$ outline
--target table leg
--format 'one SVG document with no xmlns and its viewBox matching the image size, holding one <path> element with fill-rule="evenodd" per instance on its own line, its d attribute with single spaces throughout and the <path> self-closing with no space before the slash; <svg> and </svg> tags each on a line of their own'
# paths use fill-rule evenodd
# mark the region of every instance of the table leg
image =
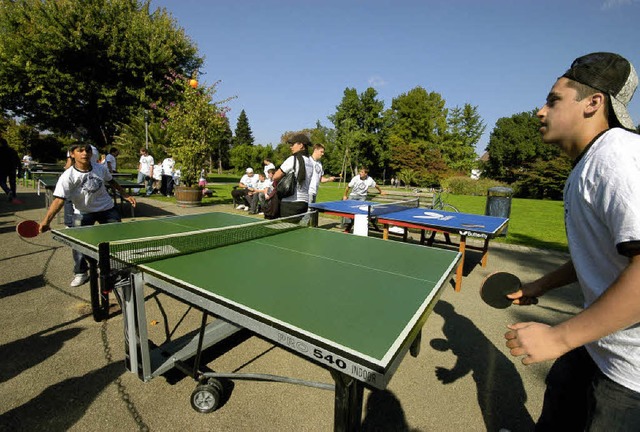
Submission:
<svg viewBox="0 0 640 432">
<path fill-rule="evenodd" d="M 363 383 L 355 379 L 337 371 L 332 370 L 331 373 L 335 383 L 334 427 L 334 431 L 346 432 L 359 431 L 361 426 L 361 422 L 363 398 Z"/>
<path fill-rule="evenodd" d="M 481 263 L 482 267 L 486 267 L 487 263 L 488 255 L 488 250 L 489 240 L 487 237 L 484 242 L 484 247 L 483 247 Z"/>
<path fill-rule="evenodd" d="M 383 227 L 383 239 L 386 240 L 388 239 L 389 231 L 389 224 L 384 224 Z"/>
<path fill-rule="evenodd" d="M 456 272 L 456 276 L 455 291 L 458 292 L 461 290 L 461 286 L 463 274 L 463 270 L 465 257 L 466 242 L 466 238 L 465 234 L 460 236 L 459 252 L 461 253 L 461 257 L 460 262 L 458 268 Z"/>
</svg>

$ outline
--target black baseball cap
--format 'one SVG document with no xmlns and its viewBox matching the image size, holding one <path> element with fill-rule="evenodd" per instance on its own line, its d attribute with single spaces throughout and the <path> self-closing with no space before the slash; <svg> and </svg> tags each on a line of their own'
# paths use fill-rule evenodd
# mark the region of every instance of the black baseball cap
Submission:
<svg viewBox="0 0 640 432">
<path fill-rule="evenodd" d="M 570 67 L 562 76 L 598 90 L 610 96 L 611 105 L 616 118 L 622 127 L 633 130 L 635 126 L 628 111 L 627 106 L 633 96 L 638 84 L 638 76 L 632 64 L 623 57 L 614 53 L 598 52 L 585 55 L 574 60 Z"/>
<path fill-rule="evenodd" d="M 294 135 L 287 140 L 288 145 L 292 145 L 296 143 L 300 143 L 306 146 L 312 145 L 311 144 L 311 142 L 309 138 L 306 134 L 299 133 Z"/>
</svg>

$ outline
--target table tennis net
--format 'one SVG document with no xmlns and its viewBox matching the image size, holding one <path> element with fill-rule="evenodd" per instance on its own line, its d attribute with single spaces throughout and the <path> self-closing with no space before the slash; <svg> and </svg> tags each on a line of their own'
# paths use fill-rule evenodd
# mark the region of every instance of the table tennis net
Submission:
<svg viewBox="0 0 640 432">
<path fill-rule="evenodd" d="M 415 208 L 419 207 L 419 198 L 415 198 L 410 200 L 400 201 L 388 203 L 382 203 L 369 206 L 369 216 L 372 217 L 380 216 L 386 214 L 400 211 L 405 210 L 411 208 Z"/>
<path fill-rule="evenodd" d="M 112 268 L 121 268 L 130 265 L 140 264 L 166 258 L 189 254 L 202 251 L 244 242 L 303 228 L 305 225 L 300 223 L 300 214 L 296 216 L 233 226 L 205 229 L 167 235 L 148 237 L 131 240 L 115 241 L 108 244 Z"/>
</svg>

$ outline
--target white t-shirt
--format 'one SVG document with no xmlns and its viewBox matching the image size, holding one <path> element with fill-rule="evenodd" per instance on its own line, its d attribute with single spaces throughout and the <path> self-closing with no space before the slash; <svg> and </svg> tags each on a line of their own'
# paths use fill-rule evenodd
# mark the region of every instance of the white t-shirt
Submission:
<svg viewBox="0 0 640 432">
<path fill-rule="evenodd" d="M 570 253 L 584 297 L 584 308 L 588 307 L 602 295 L 628 265 L 628 258 L 620 253 L 618 249 L 631 246 L 631 242 L 640 242 L 640 147 L 640 136 L 619 128 L 613 128 L 599 137 L 576 164 L 566 182 L 564 191 L 565 223 Z M 585 346 L 602 372 L 612 380 L 635 391 L 640 393 L 640 323 L 607 336 Z"/>
<path fill-rule="evenodd" d="M 172 158 L 169 157 L 164 159 L 161 166 L 162 174 L 165 175 L 172 176 L 174 172 L 175 162 Z"/>
<path fill-rule="evenodd" d="M 350 195 L 362 197 L 367 197 L 368 189 L 372 187 L 376 187 L 376 182 L 371 177 L 367 176 L 364 180 L 359 177 L 361 176 L 357 175 L 351 179 L 348 185 L 351 190 Z"/>
<path fill-rule="evenodd" d="M 314 161 L 314 167 L 313 174 L 309 190 L 309 196 L 317 195 L 317 193 L 322 177 L 324 174 L 322 163 L 319 161 Z"/>
<path fill-rule="evenodd" d="M 251 176 L 250 176 L 246 174 L 240 179 L 240 183 L 244 184 L 247 188 L 256 188 L 256 185 L 259 179 L 258 174 L 257 176 L 255 173 Z"/>
<path fill-rule="evenodd" d="M 150 155 L 143 156 L 145 155 L 141 156 L 139 161 L 140 165 L 139 173 L 140 172 L 146 176 L 150 176 L 151 170 L 154 165 L 154 160 L 152 156 Z"/>
<path fill-rule="evenodd" d="M 306 156 L 302 156 L 305 165 L 306 175 L 304 182 L 300 185 L 296 180 L 296 190 L 294 194 L 288 197 L 282 199 L 282 201 L 291 202 L 309 202 L 309 189 L 313 175 L 314 163 L 311 157 Z M 295 157 L 292 155 L 287 158 L 280 167 L 285 175 L 294 170 L 294 161 Z M 295 166 L 296 179 L 299 171 L 299 165 L 296 161 Z"/>
<path fill-rule="evenodd" d="M 109 168 L 110 166 L 110 172 L 116 172 L 117 170 L 117 161 L 115 156 L 110 153 L 106 155 L 105 160 L 105 165 Z"/>
<path fill-rule="evenodd" d="M 274 169 L 275 171 L 275 165 L 272 163 L 268 163 L 264 168 L 264 173 L 266 178 L 268 178 L 268 172 L 270 169 Z"/>
<path fill-rule="evenodd" d="M 71 200 L 74 206 L 76 212 L 83 214 L 107 210 L 111 209 L 114 205 L 113 200 L 106 189 L 106 184 L 113 179 L 106 166 L 95 163 L 91 163 L 91 170 L 84 172 L 77 169 L 73 166 L 63 172 L 59 178 L 53 193 L 54 197 Z"/>
</svg>

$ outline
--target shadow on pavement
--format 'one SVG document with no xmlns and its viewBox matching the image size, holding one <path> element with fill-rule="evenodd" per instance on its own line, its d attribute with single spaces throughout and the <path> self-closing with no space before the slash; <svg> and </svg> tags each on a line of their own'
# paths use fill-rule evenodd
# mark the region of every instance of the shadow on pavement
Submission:
<svg viewBox="0 0 640 432">
<path fill-rule="evenodd" d="M 88 408 L 97 396 L 102 393 L 105 388 L 126 371 L 122 362 L 108 364 L 102 368 L 77 377 L 68 378 L 50 386 L 44 390 L 40 394 L 24 404 L 0 415 L 0 430 L 13 431 L 21 430 L 38 431 L 66 431 L 72 428 L 77 421 L 85 415 Z"/>
<path fill-rule="evenodd" d="M 392 392 L 388 390 L 373 390 L 370 394 L 367 400 L 365 408 L 365 416 L 361 428 L 362 432 L 390 431 L 401 432 L 407 432 L 411 431 L 408 425 L 400 402 Z"/>
<path fill-rule="evenodd" d="M 534 423 L 525 406 L 527 397 L 522 380 L 512 361 L 505 356 L 502 351 L 494 346 L 470 319 L 457 313 L 451 304 L 441 300 L 436 305 L 433 311 L 444 318 L 443 333 L 447 339 L 433 339 L 430 343 L 433 348 L 439 351 L 451 350 L 456 357 L 456 364 L 450 369 L 436 367 L 436 377 L 444 384 L 450 384 L 470 373 L 476 384 L 477 401 L 481 410 L 486 430 L 497 431 L 503 428 L 510 430 L 533 430 Z"/>
</svg>

